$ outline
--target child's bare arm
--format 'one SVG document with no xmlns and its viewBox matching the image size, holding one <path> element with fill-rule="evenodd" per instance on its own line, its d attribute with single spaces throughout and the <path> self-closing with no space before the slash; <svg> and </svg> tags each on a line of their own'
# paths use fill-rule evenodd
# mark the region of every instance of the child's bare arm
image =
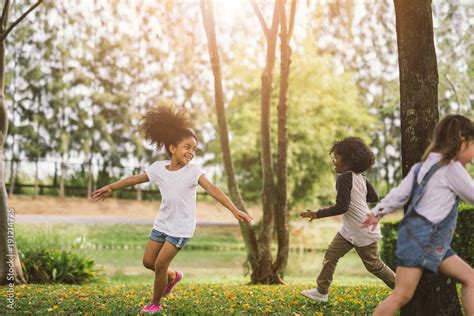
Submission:
<svg viewBox="0 0 474 316">
<path fill-rule="evenodd" d="M 97 190 L 92 193 L 92 198 L 98 201 L 103 201 L 108 196 L 112 193 L 112 191 L 120 189 L 138 184 L 148 182 L 149 179 L 146 173 L 142 173 L 144 174 L 135 175 L 127 177 L 111 184 L 105 186 Z"/>
<path fill-rule="evenodd" d="M 212 183 L 203 175 L 201 175 L 198 182 L 201 187 L 225 207 L 232 212 L 235 218 L 241 221 L 245 221 L 249 223 L 253 220 L 252 216 L 239 210 L 223 191 L 216 186 Z"/>
</svg>

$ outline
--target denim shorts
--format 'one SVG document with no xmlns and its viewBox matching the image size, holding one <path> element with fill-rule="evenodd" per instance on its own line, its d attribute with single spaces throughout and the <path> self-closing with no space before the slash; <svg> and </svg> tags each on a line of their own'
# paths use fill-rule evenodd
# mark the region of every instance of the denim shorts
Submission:
<svg viewBox="0 0 474 316">
<path fill-rule="evenodd" d="M 454 230 L 454 225 L 443 225 L 439 226 L 430 222 L 425 218 L 417 214 L 413 214 L 407 217 L 400 226 L 398 234 L 396 255 L 397 257 L 397 265 L 404 267 L 421 267 L 436 273 L 439 265 L 442 261 L 456 254 L 450 246 L 451 241 Z"/>
<path fill-rule="evenodd" d="M 182 249 L 190 239 L 191 238 L 174 237 L 166 234 L 154 229 L 152 229 L 149 236 L 149 239 L 160 243 L 165 243 L 163 242 L 167 241 L 172 244 L 178 249 Z"/>
</svg>

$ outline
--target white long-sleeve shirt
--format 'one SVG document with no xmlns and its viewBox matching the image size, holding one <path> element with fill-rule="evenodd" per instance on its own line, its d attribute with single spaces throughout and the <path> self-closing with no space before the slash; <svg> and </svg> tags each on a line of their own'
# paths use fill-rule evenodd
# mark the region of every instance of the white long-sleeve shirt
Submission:
<svg viewBox="0 0 474 316">
<path fill-rule="evenodd" d="M 418 203 L 416 208 L 417 213 L 425 217 L 433 223 L 439 223 L 448 215 L 454 205 L 456 196 L 458 196 L 468 203 L 474 204 L 474 181 L 460 162 L 453 160 L 450 163 L 439 168 L 432 176 L 428 182 L 426 190 L 424 195 Z M 379 214 L 383 215 L 400 208 L 409 200 L 412 188 L 415 166 L 413 166 L 408 174 L 402 181 L 399 186 L 391 190 L 389 194 L 374 207 L 372 211 L 375 215 Z M 430 153 L 426 160 L 423 164 L 418 175 L 417 182 L 420 183 L 425 175 L 434 164 L 441 160 L 442 155 L 438 153 Z"/>
</svg>

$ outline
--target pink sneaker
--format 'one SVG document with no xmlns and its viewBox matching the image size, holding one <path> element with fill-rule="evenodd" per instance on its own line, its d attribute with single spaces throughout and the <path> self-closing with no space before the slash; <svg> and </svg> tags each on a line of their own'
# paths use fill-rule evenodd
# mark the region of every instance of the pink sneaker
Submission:
<svg viewBox="0 0 474 316">
<path fill-rule="evenodd" d="M 163 304 L 156 305 L 152 303 L 151 303 L 147 305 L 141 310 L 141 313 L 148 313 L 152 314 L 161 312 L 163 308 L 162 305 Z"/>
<path fill-rule="evenodd" d="M 168 284 L 163 293 L 163 296 L 166 296 L 170 294 L 178 282 L 182 279 L 184 274 L 180 271 L 176 271 L 176 276 L 174 280 L 170 283 Z"/>
</svg>

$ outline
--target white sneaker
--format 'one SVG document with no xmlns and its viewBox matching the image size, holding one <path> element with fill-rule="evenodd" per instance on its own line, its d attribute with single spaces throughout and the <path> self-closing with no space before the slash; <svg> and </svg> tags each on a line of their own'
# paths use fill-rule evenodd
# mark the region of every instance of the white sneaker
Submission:
<svg viewBox="0 0 474 316">
<path fill-rule="evenodd" d="M 328 294 L 322 294 L 318 292 L 317 288 L 316 288 L 309 290 L 305 290 L 301 291 L 301 294 L 304 296 L 317 301 L 323 302 L 327 302 L 328 300 Z"/>
</svg>

